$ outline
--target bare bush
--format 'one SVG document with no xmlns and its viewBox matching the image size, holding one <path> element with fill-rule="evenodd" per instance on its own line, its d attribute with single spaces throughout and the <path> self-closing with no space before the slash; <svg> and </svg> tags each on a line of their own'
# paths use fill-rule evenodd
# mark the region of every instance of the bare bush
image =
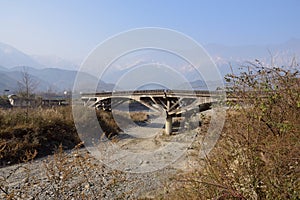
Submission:
<svg viewBox="0 0 300 200">
<path fill-rule="evenodd" d="M 300 91 L 299 66 L 293 62 L 293 66 L 277 67 L 266 67 L 257 60 L 255 63 L 247 63 L 244 67 L 245 70 L 239 75 L 231 74 L 226 77 L 227 81 L 232 84 L 229 88 L 231 97 L 235 97 L 236 101 L 231 103 L 231 107 L 228 111 L 225 125 L 219 141 L 209 156 L 204 160 L 205 164 L 204 168 L 187 174 L 182 174 L 174 180 L 175 185 L 171 193 L 166 198 L 180 197 L 184 199 L 300 199 L 300 170 L 299 165 L 300 159 L 299 155 L 300 147 L 299 137 L 300 129 Z"/>
</svg>

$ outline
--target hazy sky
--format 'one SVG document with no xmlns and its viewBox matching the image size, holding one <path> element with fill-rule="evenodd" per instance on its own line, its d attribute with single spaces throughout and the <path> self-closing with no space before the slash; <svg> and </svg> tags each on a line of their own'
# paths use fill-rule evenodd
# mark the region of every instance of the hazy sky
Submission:
<svg viewBox="0 0 300 200">
<path fill-rule="evenodd" d="M 300 0 L 254 0 L 248 1 L 234 0 L 209 0 L 205 1 L 197 0 L 193 1 L 189 0 L 184 1 L 168 0 L 118 0 L 96 1 L 38 0 L 0 0 L 0 42 L 6 43 L 15 47 L 28 54 L 49 55 L 57 55 L 69 59 L 83 59 L 95 46 L 108 37 L 128 29 L 144 27 L 162 27 L 177 30 L 190 36 L 201 44 L 216 43 L 230 45 L 253 44 L 272 44 L 281 43 L 291 38 L 300 38 Z"/>
</svg>

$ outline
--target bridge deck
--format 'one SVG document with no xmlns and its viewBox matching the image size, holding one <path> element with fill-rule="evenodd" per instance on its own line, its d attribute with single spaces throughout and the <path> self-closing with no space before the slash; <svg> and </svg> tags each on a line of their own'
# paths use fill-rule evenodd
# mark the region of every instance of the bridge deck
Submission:
<svg viewBox="0 0 300 200">
<path fill-rule="evenodd" d="M 150 95 L 157 96 L 157 95 L 164 96 L 164 95 L 171 96 L 201 96 L 199 97 L 207 96 L 205 97 L 212 96 L 219 96 L 224 95 L 224 91 L 218 91 L 198 90 L 194 90 L 196 91 L 188 90 L 139 90 L 135 91 L 119 91 L 107 92 L 87 93 L 82 93 L 81 96 L 92 97 L 90 96 L 97 97 L 117 96 L 140 96 L 145 95 L 152 96 Z"/>
</svg>

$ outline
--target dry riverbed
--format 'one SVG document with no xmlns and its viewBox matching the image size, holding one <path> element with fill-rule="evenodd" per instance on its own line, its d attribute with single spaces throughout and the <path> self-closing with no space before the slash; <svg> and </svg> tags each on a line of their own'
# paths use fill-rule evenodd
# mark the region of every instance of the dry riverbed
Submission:
<svg viewBox="0 0 300 200">
<path fill-rule="evenodd" d="M 5 167 L 0 169 L 1 187 L 0 198 L 4 198 L 9 196 L 18 199 L 124 199 L 134 199 L 146 197 L 153 198 L 158 195 L 163 195 L 166 191 L 172 176 L 176 175 L 179 171 L 184 171 L 191 170 L 195 167 L 199 167 L 199 142 L 201 142 L 203 136 L 200 126 L 191 132 L 187 132 L 183 138 L 183 134 L 168 136 L 162 135 L 162 129 L 155 127 L 138 129 L 134 127 L 126 130 L 126 134 L 133 136 L 139 130 L 142 134 L 138 138 L 124 139 L 120 136 L 116 143 L 121 150 L 132 153 L 137 156 L 132 158 L 128 157 L 122 160 L 119 154 L 111 154 L 120 163 L 132 162 L 135 165 L 113 165 L 109 164 L 104 160 L 105 165 L 96 158 L 85 148 L 81 148 L 70 151 L 60 151 L 55 154 L 48 157 L 35 160 L 26 163 Z M 159 165 L 154 165 L 156 161 L 146 154 L 150 152 L 159 152 L 153 156 L 161 156 Z M 172 154 L 174 145 L 178 149 L 181 156 Z M 156 133 L 147 138 L 147 130 Z M 191 140 L 185 140 L 188 134 Z M 188 143 L 191 141 L 195 142 L 192 144 Z M 160 118 L 157 122 L 162 122 Z M 158 168 L 154 170 L 153 166 Z"/>
</svg>

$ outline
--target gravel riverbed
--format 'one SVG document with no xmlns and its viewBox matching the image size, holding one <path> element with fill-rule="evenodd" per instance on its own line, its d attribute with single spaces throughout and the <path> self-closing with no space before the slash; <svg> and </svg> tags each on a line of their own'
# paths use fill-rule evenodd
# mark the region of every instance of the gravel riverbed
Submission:
<svg viewBox="0 0 300 200">
<path fill-rule="evenodd" d="M 194 136 L 196 137 L 192 146 L 184 146 L 185 149 L 181 157 L 175 159 L 171 163 L 158 170 L 149 170 L 149 172 L 139 172 L 129 169 L 129 171 L 112 169 L 109 165 L 102 164 L 99 160 L 92 156 L 86 148 L 82 148 L 66 151 L 58 151 L 53 155 L 24 163 L 0 168 L 0 199 L 93 199 L 153 199 L 160 195 L 162 196 L 167 193 L 172 182 L 172 178 L 180 172 L 191 170 L 199 165 L 198 159 L 199 149 L 193 147 L 199 146 L 202 139 L 200 127 L 195 130 Z M 120 142 L 121 149 L 129 149 L 134 152 L 138 149 L 143 151 L 168 146 L 168 141 L 172 145 L 183 141 L 182 134 L 170 136 L 157 135 L 152 138 L 146 138 L 141 142 L 137 140 L 125 141 Z M 170 161 L 171 150 L 167 149 L 162 157 Z M 145 161 L 150 157 L 143 157 L 141 153 L 141 166 L 150 162 Z M 130 160 L 132 163 L 136 160 Z"/>
<path fill-rule="evenodd" d="M 107 199 L 135 199 L 145 197 L 150 198 L 156 196 L 158 191 L 163 192 L 165 184 L 172 175 L 175 175 L 177 170 L 174 168 L 169 168 L 149 173 L 128 173 L 116 171 L 104 166 L 97 160 L 89 155 L 86 149 L 80 149 L 75 152 L 61 153 L 59 155 L 51 156 L 26 163 L 5 167 L 0 169 L 1 185 L 2 190 L 0 197 L 2 199 L 8 198 L 8 196 L 18 199 Z"/>
</svg>

